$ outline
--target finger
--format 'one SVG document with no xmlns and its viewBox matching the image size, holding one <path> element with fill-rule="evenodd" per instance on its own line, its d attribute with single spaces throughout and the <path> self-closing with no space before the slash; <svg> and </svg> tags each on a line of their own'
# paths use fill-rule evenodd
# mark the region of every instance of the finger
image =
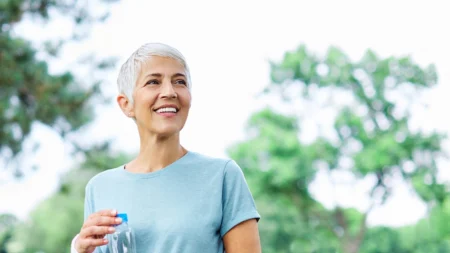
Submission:
<svg viewBox="0 0 450 253">
<path fill-rule="evenodd" d="M 89 238 L 81 239 L 80 237 L 79 244 L 79 248 L 83 250 L 80 251 L 83 251 L 89 248 L 101 246 L 106 245 L 108 244 L 108 240 L 106 238 L 98 239 Z"/>
<path fill-rule="evenodd" d="M 82 238 L 86 238 L 91 237 L 96 238 L 100 237 L 103 238 L 106 234 L 110 234 L 114 232 L 115 230 L 115 228 L 114 227 L 106 226 L 92 226 L 84 228 L 80 231 L 80 235 Z"/>
<path fill-rule="evenodd" d="M 111 226 L 120 224 L 122 221 L 122 219 L 117 217 L 108 217 L 102 216 L 104 217 L 94 217 L 85 221 L 82 228 L 85 228 L 93 226 Z"/>
<path fill-rule="evenodd" d="M 118 211 L 114 209 L 103 209 L 105 210 L 101 210 L 91 214 L 90 217 L 107 216 L 115 217 L 117 215 Z"/>
</svg>

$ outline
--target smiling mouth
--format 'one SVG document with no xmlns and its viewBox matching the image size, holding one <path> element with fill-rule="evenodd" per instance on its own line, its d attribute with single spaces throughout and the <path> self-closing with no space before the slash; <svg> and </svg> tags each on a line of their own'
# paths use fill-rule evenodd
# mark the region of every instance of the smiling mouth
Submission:
<svg viewBox="0 0 450 253">
<path fill-rule="evenodd" d="M 160 113 L 177 113 L 178 111 L 178 109 L 177 108 L 169 107 L 162 107 L 164 108 L 160 108 L 156 110 L 155 111 L 155 112 Z"/>
</svg>

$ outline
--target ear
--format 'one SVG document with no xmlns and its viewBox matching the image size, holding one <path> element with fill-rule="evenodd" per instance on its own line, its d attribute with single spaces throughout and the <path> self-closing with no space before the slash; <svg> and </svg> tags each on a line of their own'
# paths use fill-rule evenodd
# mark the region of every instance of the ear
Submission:
<svg viewBox="0 0 450 253">
<path fill-rule="evenodd" d="M 132 104 L 127 97 L 127 96 L 121 93 L 117 97 L 117 102 L 124 114 L 128 117 L 134 117 L 134 109 Z"/>
</svg>

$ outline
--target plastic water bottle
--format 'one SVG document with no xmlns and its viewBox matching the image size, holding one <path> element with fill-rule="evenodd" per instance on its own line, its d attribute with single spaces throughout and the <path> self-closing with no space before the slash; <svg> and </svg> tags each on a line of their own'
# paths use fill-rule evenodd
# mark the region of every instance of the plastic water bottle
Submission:
<svg viewBox="0 0 450 253">
<path fill-rule="evenodd" d="M 122 218 L 122 223 L 115 226 L 115 232 L 107 236 L 109 242 L 108 247 L 110 253 L 136 253 L 136 247 L 134 235 L 134 231 L 132 229 L 128 224 L 128 218 L 126 213 L 117 214 L 117 217 Z"/>
</svg>

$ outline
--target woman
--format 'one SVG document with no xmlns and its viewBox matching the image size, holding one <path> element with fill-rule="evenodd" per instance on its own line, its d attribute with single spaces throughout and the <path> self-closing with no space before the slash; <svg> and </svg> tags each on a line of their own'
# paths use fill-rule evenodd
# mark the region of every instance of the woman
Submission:
<svg viewBox="0 0 450 253">
<path fill-rule="evenodd" d="M 107 241 L 105 235 L 113 232 L 113 225 L 122 222 L 115 217 L 118 211 L 128 214 L 129 225 L 135 230 L 137 253 L 155 252 L 168 253 L 182 252 L 191 253 L 213 253 L 226 251 L 228 253 L 261 252 L 257 223 L 260 218 L 240 167 L 234 161 L 209 157 L 198 153 L 186 150 L 180 143 L 180 133 L 187 119 L 191 103 L 191 83 L 189 69 L 183 56 L 176 49 L 163 44 L 151 43 L 142 46 L 125 62 L 120 71 L 118 79 L 119 94 L 117 101 L 124 114 L 135 121 L 140 136 L 140 151 L 137 157 L 125 165 L 99 173 L 89 181 L 86 187 L 85 206 L 85 221 L 79 233 L 72 242 L 72 252 L 85 253 L 106 252 Z"/>
</svg>

